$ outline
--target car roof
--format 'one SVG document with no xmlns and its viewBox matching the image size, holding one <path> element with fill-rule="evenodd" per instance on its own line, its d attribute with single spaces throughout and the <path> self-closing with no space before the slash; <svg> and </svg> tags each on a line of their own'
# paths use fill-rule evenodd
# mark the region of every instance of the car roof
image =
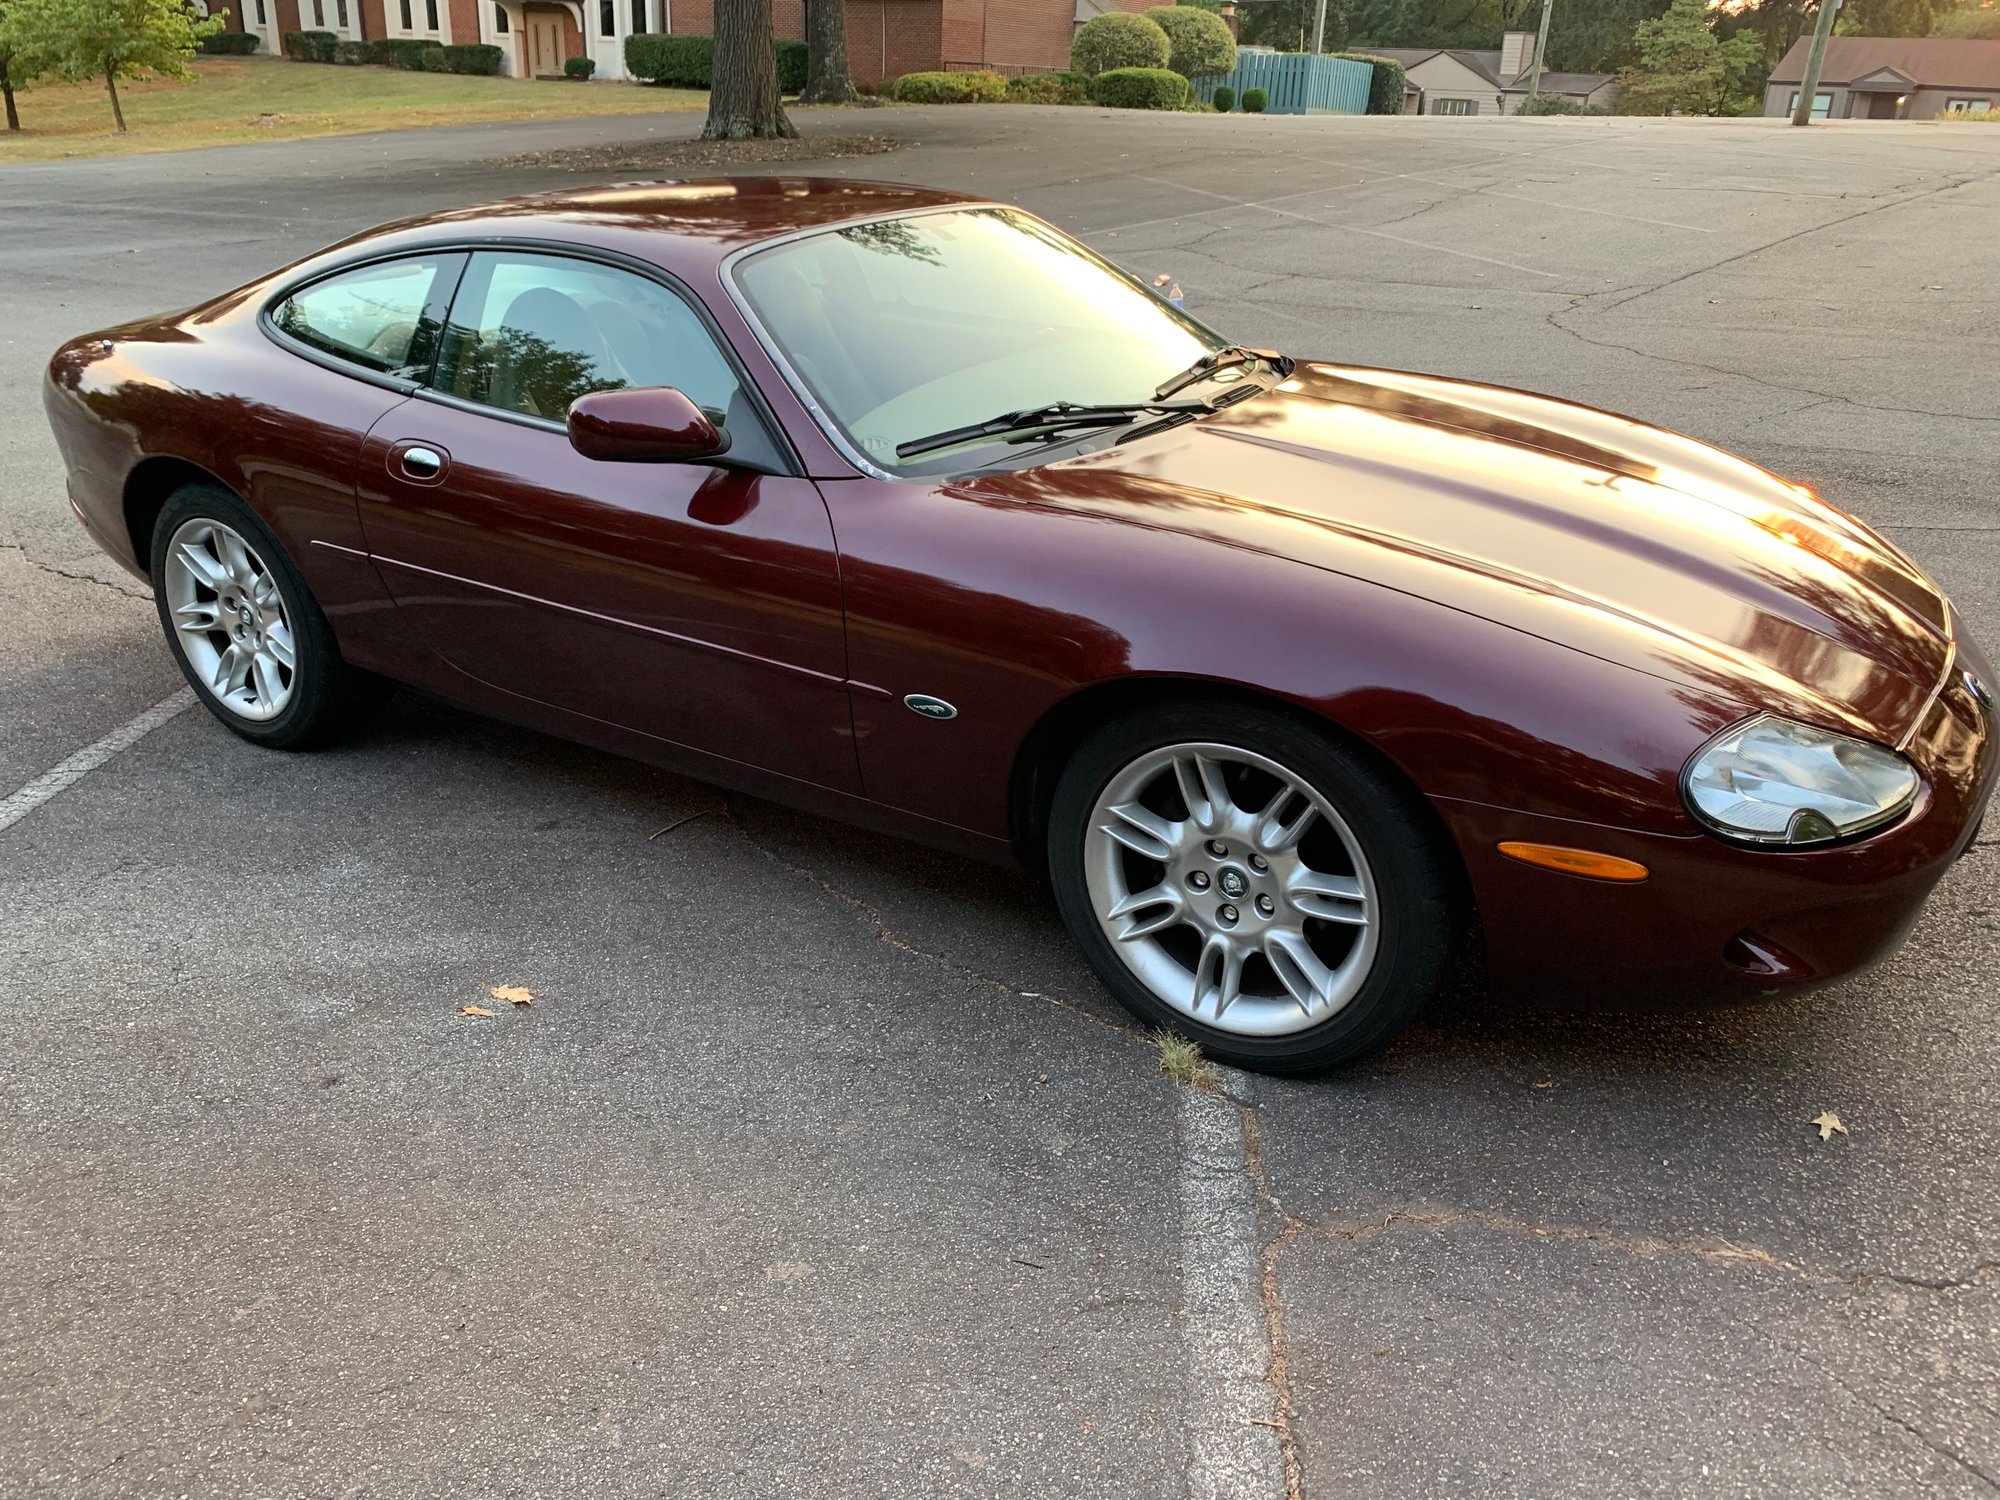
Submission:
<svg viewBox="0 0 2000 1500">
<path fill-rule="evenodd" d="M 620 183 L 540 194 L 447 210 L 397 221 L 346 241 L 333 249 L 393 249 L 452 238 L 536 239 L 576 244 L 630 255 L 685 275 L 713 265 L 745 246 L 799 232 L 872 217 L 986 201 L 968 195 L 889 182 L 792 176 L 745 176 Z"/>
</svg>

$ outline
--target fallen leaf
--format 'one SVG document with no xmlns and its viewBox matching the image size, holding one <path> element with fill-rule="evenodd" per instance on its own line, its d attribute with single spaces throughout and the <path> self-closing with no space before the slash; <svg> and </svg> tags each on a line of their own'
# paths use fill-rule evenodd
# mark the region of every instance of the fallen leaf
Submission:
<svg viewBox="0 0 2000 1500">
<path fill-rule="evenodd" d="M 461 1006 L 457 1013 L 462 1016 L 467 1016 L 485 1018 L 494 1018 L 496 1013 L 490 1009 L 473 1005 Z"/>
<path fill-rule="evenodd" d="M 1847 1134 L 1847 1128 L 1836 1113 L 1827 1111 L 1814 1118 L 1810 1123 L 1819 1129 L 1819 1139 L 1823 1142 L 1829 1139 L 1834 1133 Z"/>
<path fill-rule="evenodd" d="M 497 986 L 489 989 L 489 995 L 496 1000 L 505 1001 L 517 1006 L 531 1006 L 534 998 L 532 991 L 522 987 L 510 986 Z"/>
</svg>

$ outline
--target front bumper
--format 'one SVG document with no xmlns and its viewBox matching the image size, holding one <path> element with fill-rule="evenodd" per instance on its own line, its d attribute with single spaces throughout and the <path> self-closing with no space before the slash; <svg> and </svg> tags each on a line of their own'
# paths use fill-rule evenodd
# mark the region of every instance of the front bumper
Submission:
<svg viewBox="0 0 2000 1500">
<path fill-rule="evenodd" d="M 1899 946 L 1935 885 L 1976 836 L 1995 781 L 1994 720 L 1955 672 L 1927 707 L 1905 751 L 1924 773 L 1925 786 L 1911 812 L 1889 829 L 1847 845 L 1797 853 L 1747 849 L 1708 836 L 1642 833 L 1441 799 L 1436 802 L 1464 856 L 1480 917 L 1492 991 L 1509 1001 L 1581 1009 L 1651 1009 L 1747 1001 L 1821 985 L 1864 969 Z M 1645 882 L 1620 886 L 1524 865 L 1496 852 L 1503 839 L 1587 848 L 1637 861 L 1652 872 Z M 1959 661 L 1991 684 L 1993 674 L 1976 651 L 1962 642 Z"/>
</svg>

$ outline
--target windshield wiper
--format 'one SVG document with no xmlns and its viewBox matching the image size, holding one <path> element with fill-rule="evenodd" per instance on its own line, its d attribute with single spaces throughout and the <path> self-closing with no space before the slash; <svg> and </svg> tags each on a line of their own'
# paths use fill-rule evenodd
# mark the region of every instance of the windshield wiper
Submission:
<svg viewBox="0 0 2000 1500">
<path fill-rule="evenodd" d="M 1157 399 L 1148 401 L 1104 404 L 1080 404 L 1061 401 L 1038 407 L 1004 413 L 988 420 L 899 443 L 896 448 L 897 457 L 906 459 L 990 436 L 1022 437 L 1032 434 L 1051 433 L 1071 428 L 1118 425 L 1142 414 L 1183 412 L 1202 413 L 1211 409 L 1208 403 L 1196 400 L 1174 402 Z"/>
<path fill-rule="evenodd" d="M 1254 349 L 1243 346 L 1231 345 L 1204 355 L 1181 372 L 1171 377 L 1156 389 L 1155 398 L 1165 399 L 1225 368 L 1245 366 L 1259 362 L 1269 363 L 1281 373 L 1289 373 L 1289 361 L 1274 351 Z"/>
</svg>

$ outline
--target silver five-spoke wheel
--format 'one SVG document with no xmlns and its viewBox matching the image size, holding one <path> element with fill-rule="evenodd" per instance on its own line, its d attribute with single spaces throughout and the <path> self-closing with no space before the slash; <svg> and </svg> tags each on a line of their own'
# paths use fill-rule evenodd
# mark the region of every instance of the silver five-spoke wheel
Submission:
<svg viewBox="0 0 2000 1500">
<path fill-rule="evenodd" d="M 216 701 L 236 716 L 254 722 L 269 721 L 283 712 L 292 698 L 297 671 L 297 649 L 292 621 L 272 570 L 239 532 L 218 520 L 197 516 L 178 527 L 167 544 L 164 573 L 167 612 L 189 665 Z"/>
<path fill-rule="evenodd" d="M 1265 756 L 1220 743 L 1182 743 L 1147 751 L 1116 772 L 1098 796 L 1085 836 L 1084 876 L 1097 921 L 1123 964 L 1161 1001 L 1206 1026 L 1248 1037 L 1281 1037 L 1319 1025 L 1347 1005 L 1364 986 L 1378 950 L 1379 923 L 1377 883 L 1351 826 L 1305 779 Z"/>
</svg>

